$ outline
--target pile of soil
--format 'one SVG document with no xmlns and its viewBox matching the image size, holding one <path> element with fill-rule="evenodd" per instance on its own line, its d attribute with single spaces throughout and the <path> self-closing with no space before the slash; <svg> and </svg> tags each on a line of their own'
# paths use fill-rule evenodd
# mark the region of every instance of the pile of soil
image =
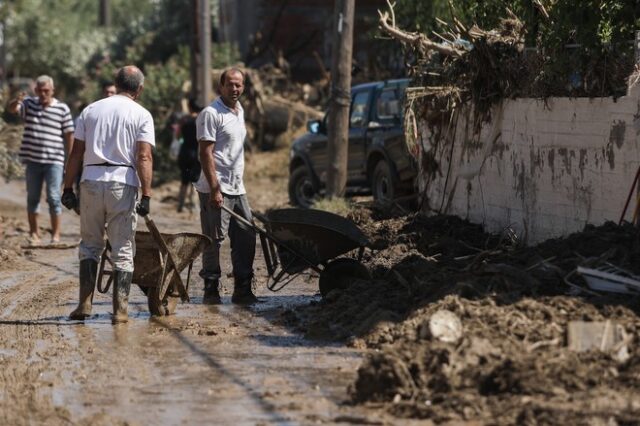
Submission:
<svg viewBox="0 0 640 426">
<path fill-rule="evenodd" d="M 522 247 L 513 235 L 489 235 L 481 227 L 454 217 L 403 216 L 381 219 L 378 213 L 355 212 L 352 216 L 369 236 L 376 250 L 365 258 L 375 278 L 370 281 L 358 281 L 344 291 L 335 290 L 324 299 L 293 314 L 310 336 L 346 340 L 352 345 L 373 350 L 360 368 L 350 391 L 353 402 L 380 405 L 399 417 L 427 418 L 437 422 L 463 420 L 489 421 L 493 423 L 541 424 L 584 423 L 630 424 L 640 415 L 640 349 L 631 339 L 627 341 L 629 357 L 622 358 L 611 352 L 572 352 L 566 346 L 566 331 L 569 320 L 594 321 L 611 320 L 623 327 L 628 336 L 634 336 L 640 328 L 638 317 L 639 299 L 635 297 L 585 292 L 565 284 L 564 279 L 577 265 L 608 261 L 635 273 L 640 273 L 640 234 L 634 226 L 609 223 L 532 247 Z M 450 344 L 433 337 L 429 331 L 429 320 L 436 311 L 449 310 L 461 320 L 463 337 Z M 581 278 L 572 278 L 579 285 Z"/>
</svg>

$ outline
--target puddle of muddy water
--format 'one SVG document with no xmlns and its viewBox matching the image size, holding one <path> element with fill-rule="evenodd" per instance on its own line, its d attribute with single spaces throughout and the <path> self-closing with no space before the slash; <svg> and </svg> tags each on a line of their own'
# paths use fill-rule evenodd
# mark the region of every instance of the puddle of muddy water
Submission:
<svg viewBox="0 0 640 426">
<path fill-rule="evenodd" d="M 87 371 L 93 367 L 101 378 L 104 374 L 112 374 L 111 385 L 100 383 L 77 383 L 77 375 L 63 376 L 64 386 L 57 386 L 52 392 L 56 405 L 65 406 L 71 413 L 81 413 L 85 416 L 97 413 L 104 407 L 118 406 L 117 413 L 110 413 L 114 418 L 143 423 L 178 424 L 206 424 L 217 418 L 219 424 L 252 425 L 259 423 L 296 424 L 295 413 L 308 405 L 321 404 L 323 412 L 343 395 L 348 382 L 352 379 L 360 362 L 360 354 L 356 351 L 336 346 L 327 348 L 268 321 L 271 311 L 281 310 L 281 302 L 271 299 L 254 310 L 225 305 L 212 309 L 199 305 L 179 305 L 177 315 L 168 318 L 150 319 L 142 298 L 137 295 L 130 321 L 127 325 L 114 327 L 110 323 L 109 304 L 98 305 L 99 312 L 83 325 L 61 328 L 65 337 L 85 347 L 86 358 L 68 367 L 72 370 Z M 197 330 L 220 330 L 224 328 L 238 333 L 227 335 L 221 332 L 215 335 L 198 334 Z M 345 379 L 330 378 L 338 370 Z M 302 303 L 306 300 L 301 296 L 295 301 Z M 121 384 L 113 384 L 113 378 L 120 380 Z M 123 368 L 122 363 L 130 364 L 128 368 Z M 91 384 L 91 393 L 85 392 Z"/>
</svg>

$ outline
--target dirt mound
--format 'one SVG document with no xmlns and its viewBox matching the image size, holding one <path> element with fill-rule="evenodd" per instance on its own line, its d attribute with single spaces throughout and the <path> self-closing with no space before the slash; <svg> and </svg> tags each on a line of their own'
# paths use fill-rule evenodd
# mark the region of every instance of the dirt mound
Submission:
<svg viewBox="0 0 640 426">
<path fill-rule="evenodd" d="M 564 419 L 575 424 L 624 423 L 640 415 L 640 392 L 636 391 L 640 362 L 640 349 L 627 341 L 631 356 L 624 360 L 609 352 L 572 352 L 566 346 L 566 330 L 570 321 L 615 321 L 632 337 L 640 326 L 637 297 L 580 293 L 564 283 L 564 277 L 579 264 L 606 260 L 637 273 L 640 266 L 640 234 L 635 227 L 607 224 L 532 247 L 522 247 L 514 236 L 506 232 L 501 235 L 485 234 L 481 227 L 453 217 L 430 217 L 412 216 L 380 218 L 376 212 L 367 214 L 360 212 L 353 216 L 377 248 L 364 259 L 376 277 L 371 281 L 358 281 L 344 291 L 334 291 L 324 300 L 296 313 L 303 321 L 308 334 L 316 337 L 346 339 L 354 346 L 376 350 L 364 361 L 350 390 L 353 402 L 383 404 L 397 416 L 427 418 L 434 421 L 477 420 L 495 423 L 556 424 Z M 429 330 L 429 322 L 434 312 L 448 310 L 461 320 L 463 337 L 454 343 L 445 343 L 433 337 Z"/>
</svg>

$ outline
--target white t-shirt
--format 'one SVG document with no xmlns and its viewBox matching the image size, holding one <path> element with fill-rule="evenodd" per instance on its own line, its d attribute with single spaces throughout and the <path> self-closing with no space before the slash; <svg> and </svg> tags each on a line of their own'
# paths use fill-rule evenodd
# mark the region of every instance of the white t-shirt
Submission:
<svg viewBox="0 0 640 426">
<path fill-rule="evenodd" d="M 229 195 L 241 195 L 246 193 L 243 182 L 244 162 L 244 142 L 246 135 L 246 129 L 244 119 L 244 111 L 238 102 L 237 107 L 237 114 L 225 105 L 221 98 L 218 98 L 199 114 L 196 121 L 197 141 L 214 141 L 213 148 L 217 178 L 223 193 Z M 196 190 L 203 193 L 210 193 L 211 189 L 203 171 L 195 185 Z"/>
<path fill-rule="evenodd" d="M 86 107 L 79 116 L 76 124 L 75 138 L 85 141 L 85 151 L 83 161 L 83 171 L 81 180 L 104 181 L 119 182 L 138 187 L 140 183 L 136 170 L 136 143 L 140 141 L 155 146 L 155 134 L 152 116 L 148 111 L 129 97 L 122 95 L 115 95 L 95 102 Z M 108 166 L 103 164 L 106 163 L 116 166 Z"/>
</svg>

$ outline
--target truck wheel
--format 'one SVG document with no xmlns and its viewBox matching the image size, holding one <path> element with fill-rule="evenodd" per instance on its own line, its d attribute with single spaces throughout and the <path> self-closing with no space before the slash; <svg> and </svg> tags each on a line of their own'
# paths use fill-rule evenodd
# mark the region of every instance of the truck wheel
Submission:
<svg viewBox="0 0 640 426">
<path fill-rule="evenodd" d="M 378 162 L 374 170 L 371 181 L 372 189 L 372 193 L 375 201 L 383 203 L 388 203 L 394 200 L 397 194 L 396 193 L 395 180 L 388 163 L 384 160 Z"/>
<path fill-rule="evenodd" d="M 330 261 L 320 274 L 319 281 L 319 289 L 322 296 L 325 297 L 331 291 L 335 289 L 346 289 L 353 281 L 358 279 L 367 280 L 371 280 L 371 275 L 368 269 L 362 263 L 355 259 L 349 258 L 341 258 Z"/>
<path fill-rule="evenodd" d="M 310 208 L 312 205 L 318 192 L 311 176 L 306 166 L 300 166 L 291 172 L 289 179 L 288 189 L 290 204 L 304 208 Z"/>
</svg>

